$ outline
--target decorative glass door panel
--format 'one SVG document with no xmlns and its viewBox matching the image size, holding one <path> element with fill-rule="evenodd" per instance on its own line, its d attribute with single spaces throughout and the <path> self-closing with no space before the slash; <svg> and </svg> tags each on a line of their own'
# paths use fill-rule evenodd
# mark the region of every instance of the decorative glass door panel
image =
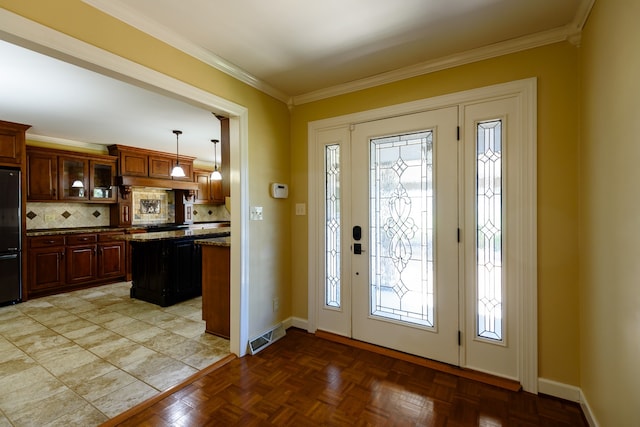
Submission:
<svg viewBox="0 0 640 427">
<path fill-rule="evenodd" d="M 477 337 L 499 341 L 503 340 L 502 285 L 502 143 L 502 120 L 497 120 L 477 123 L 476 140 L 476 176 L 477 270 Z"/>
<path fill-rule="evenodd" d="M 459 361 L 458 340 L 458 254 L 457 231 L 458 224 L 457 107 L 452 107 L 355 125 L 351 140 L 351 225 L 363 229 L 361 240 L 353 239 L 351 257 L 352 325 L 352 338 L 456 365 Z"/>
<path fill-rule="evenodd" d="M 425 131 L 416 133 L 372 139 L 370 143 L 370 234 L 371 296 L 370 315 L 401 321 L 428 327 L 434 327 L 434 311 L 433 204 L 433 131 Z"/>
<path fill-rule="evenodd" d="M 340 197 L 340 144 L 332 144 L 325 147 L 325 294 L 325 307 L 341 308 L 341 244 Z"/>
</svg>

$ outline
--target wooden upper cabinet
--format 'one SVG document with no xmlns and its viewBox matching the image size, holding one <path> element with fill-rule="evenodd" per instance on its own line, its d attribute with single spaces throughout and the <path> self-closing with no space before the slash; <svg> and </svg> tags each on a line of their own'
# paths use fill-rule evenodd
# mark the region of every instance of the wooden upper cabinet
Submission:
<svg viewBox="0 0 640 427">
<path fill-rule="evenodd" d="M 57 156 L 47 152 L 28 152 L 27 157 L 27 200 L 39 201 L 46 200 L 57 200 L 58 197 L 57 192 L 58 179 L 57 178 Z"/>
<path fill-rule="evenodd" d="M 171 157 L 154 155 L 150 155 L 148 159 L 149 165 L 149 171 L 148 176 L 151 178 L 158 178 L 171 179 L 172 161 Z"/>
<path fill-rule="evenodd" d="M 225 198 L 223 190 L 223 180 L 212 180 L 210 177 L 212 171 L 200 170 L 195 170 L 193 176 L 194 176 L 194 180 L 198 185 L 198 190 L 196 191 L 195 204 L 222 204 L 225 202 Z"/>
<path fill-rule="evenodd" d="M 211 192 L 210 183 L 210 172 L 206 171 L 194 171 L 194 180 L 198 185 L 198 189 L 196 192 L 196 203 L 200 202 L 205 203 L 209 202 L 211 197 L 210 196 Z"/>
<path fill-rule="evenodd" d="M 89 173 L 88 160 L 82 157 L 60 156 L 58 159 L 58 200 L 78 200 L 85 201 L 89 199 Z"/>
<path fill-rule="evenodd" d="M 193 164 L 192 160 L 189 160 L 180 158 L 179 166 L 180 165 L 181 166 L 185 173 L 185 177 L 173 177 L 171 178 L 175 180 L 188 181 L 192 181 L 193 169 L 192 163 Z M 177 164 L 175 157 L 172 161 L 172 168 L 176 166 Z"/>
<path fill-rule="evenodd" d="M 89 163 L 90 181 L 89 189 L 90 193 L 89 196 L 91 200 L 98 201 L 108 201 L 115 202 L 117 199 L 117 192 L 115 186 L 115 181 L 116 161 L 105 161 L 91 160 Z"/>
<path fill-rule="evenodd" d="M 0 164 L 22 165 L 25 145 L 25 131 L 31 127 L 29 125 L 0 121 Z"/>
<path fill-rule="evenodd" d="M 148 176 L 148 156 L 142 153 L 125 151 L 119 151 L 119 162 L 118 175 L 137 176 L 141 176 L 145 177 Z"/>
<path fill-rule="evenodd" d="M 117 202 L 117 194 L 115 186 L 116 157 L 97 154 L 86 154 L 62 150 L 34 147 L 29 146 L 26 151 L 27 155 L 26 167 L 27 201 L 50 201 L 60 200 L 86 202 L 113 203 Z"/>
<path fill-rule="evenodd" d="M 110 155 L 117 155 L 119 159 L 118 175 L 123 176 L 145 177 L 155 179 L 165 179 L 169 180 L 173 179 L 183 181 L 193 182 L 193 157 L 179 156 L 180 165 L 185 172 L 185 178 L 175 178 L 171 177 L 171 172 L 176 163 L 176 156 L 168 153 L 160 152 L 133 147 L 113 145 L 108 147 Z"/>
</svg>

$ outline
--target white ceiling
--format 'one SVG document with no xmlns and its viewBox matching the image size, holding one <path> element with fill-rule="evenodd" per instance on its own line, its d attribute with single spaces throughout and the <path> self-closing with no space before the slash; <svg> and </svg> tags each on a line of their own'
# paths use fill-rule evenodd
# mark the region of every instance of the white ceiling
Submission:
<svg viewBox="0 0 640 427">
<path fill-rule="evenodd" d="M 390 76 L 410 68 L 423 67 L 484 49 L 517 49 L 569 38 L 579 33 L 594 0 L 336 0 L 316 2 L 296 0 L 239 0 L 227 2 L 204 0 L 83 0 L 89 4 L 249 83 L 285 101 L 340 87 L 342 91 L 348 91 L 349 85 L 382 75 Z M 28 134 L 91 143 L 132 145 L 172 152 L 176 149 L 172 129 L 181 129 L 180 152 L 207 161 L 214 160 L 211 139 L 220 137 L 219 124 L 210 112 L 22 48 L 0 41 L 0 57 L 4 58 L 0 72 L 0 119 L 34 125 Z"/>
</svg>

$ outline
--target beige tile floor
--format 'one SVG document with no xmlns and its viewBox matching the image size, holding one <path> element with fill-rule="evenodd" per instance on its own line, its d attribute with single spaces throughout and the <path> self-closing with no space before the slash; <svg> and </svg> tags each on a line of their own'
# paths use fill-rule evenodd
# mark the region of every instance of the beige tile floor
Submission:
<svg viewBox="0 0 640 427">
<path fill-rule="evenodd" d="M 96 426 L 174 385 L 229 354 L 229 341 L 204 333 L 204 323 L 201 319 L 201 297 L 165 308 L 129 298 L 130 281 L 115 284 L 36 299 L 20 304 L 0 308 L 0 426 Z"/>
</svg>

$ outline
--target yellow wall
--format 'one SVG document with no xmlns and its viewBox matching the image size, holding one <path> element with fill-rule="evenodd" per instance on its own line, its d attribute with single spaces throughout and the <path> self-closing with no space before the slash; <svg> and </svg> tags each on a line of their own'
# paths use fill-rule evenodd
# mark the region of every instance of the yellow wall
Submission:
<svg viewBox="0 0 640 427">
<path fill-rule="evenodd" d="M 0 0 L 1 7 L 29 19 L 123 57 L 246 107 L 249 112 L 249 204 L 264 207 L 264 221 L 250 223 L 251 244 L 249 258 L 250 273 L 249 282 L 249 335 L 253 336 L 290 316 L 290 212 L 288 200 L 273 200 L 268 195 L 268 182 L 289 182 L 289 112 L 286 104 L 248 86 L 209 66 L 93 8 L 79 0 L 29 0 Z M 272 313 L 272 297 L 280 298 L 280 312 Z"/>
<path fill-rule="evenodd" d="M 539 373 L 541 377 L 572 385 L 579 386 L 578 325 L 578 125 L 579 89 L 578 78 L 578 49 L 566 42 L 509 55 L 386 85 L 295 107 L 292 113 L 291 177 L 295 185 L 292 190 L 292 202 L 307 201 L 307 123 L 312 121 L 399 103 L 530 77 L 538 77 L 538 201 Z M 292 216 L 292 255 L 293 316 L 307 319 L 307 230 L 306 217 Z"/>
<path fill-rule="evenodd" d="M 566 43 L 562 43 L 488 60 L 371 89 L 295 107 L 290 117 L 284 104 L 94 9 L 78 0 L 31 0 L 0 0 L 0 6 L 33 20 L 247 107 L 249 111 L 249 178 L 250 204 L 265 207 L 265 221 L 251 223 L 250 276 L 250 336 L 290 315 L 307 319 L 307 216 L 291 216 L 293 202 L 307 202 L 307 125 L 309 121 L 530 77 L 538 77 L 538 176 L 539 372 L 541 377 L 579 386 L 578 240 L 578 71 L 578 49 Z M 266 186 L 273 181 L 290 182 L 290 197 L 287 201 L 269 199 Z M 271 313 L 272 297 L 280 298 L 280 313 Z"/>
<path fill-rule="evenodd" d="M 637 19 L 640 14 L 640 2 L 623 0 L 596 1 L 583 33 L 581 65 L 582 73 L 581 180 L 580 272 L 581 292 L 581 387 L 600 426 L 640 426 L 640 413 L 640 201 L 638 186 L 640 179 L 640 59 L 640 28 Z"/>
</svg>

